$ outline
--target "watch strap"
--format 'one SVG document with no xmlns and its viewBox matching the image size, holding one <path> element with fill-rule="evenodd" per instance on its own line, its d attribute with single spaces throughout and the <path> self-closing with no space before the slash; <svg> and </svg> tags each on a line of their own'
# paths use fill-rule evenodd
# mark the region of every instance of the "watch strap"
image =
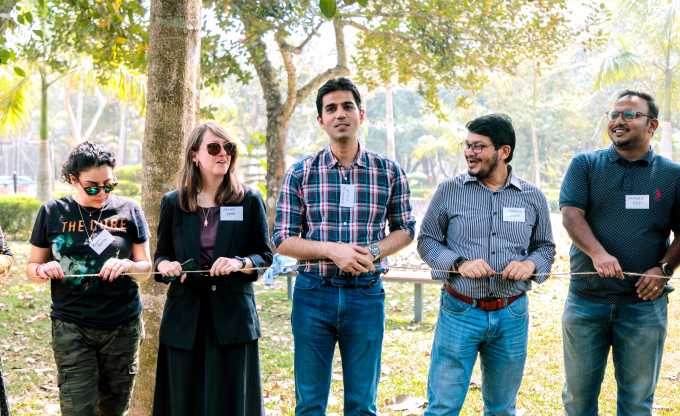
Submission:
<svg viewBox="0 0 680 416">
<path fill-rule="evenodd" d="M 236 256 L 234 257 L 242 262 L 242 266 L 241 269 L 242 269 L 246 268 L 247 262 L 246 263 L 246 258 L 242 257 Z"/>
</svg>

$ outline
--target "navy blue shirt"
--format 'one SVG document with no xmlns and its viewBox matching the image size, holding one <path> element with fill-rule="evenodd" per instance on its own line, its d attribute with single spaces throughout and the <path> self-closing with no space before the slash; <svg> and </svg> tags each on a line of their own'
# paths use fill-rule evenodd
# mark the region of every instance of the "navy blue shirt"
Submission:
<svg viewBox="0 0 680 416">
<path fill-rule="evenodd" d="M 670 230 L 677 234 L 680 227 L 680 165 L 658 155 L 652 150 L 641 159 L 630 161 L 620 156 L 611 145 L 608 149 L 579 154 L 571 162 L 561 187 L 559 207 L 572 206 L 585 210 L 585 218 L 595 237 L 607 252 L 616 258 L 624 272 L 643 273 L 658 264 L 668 250 Z M 606 304 L 633 304 L 643 301 L 637 295 L 635 284 L 640 277 L 626 275 L 624 280 L 596 275 L 573 275 L 570 282 L 570 291 L 578 296 L 591 301 Z M 595 272 L 591 258 L 573 243 L 570 250 L 570 266 L 572 272 Z M 670 285 L 665 285 L 664 294 L 674 290 Z"/>
</svg>

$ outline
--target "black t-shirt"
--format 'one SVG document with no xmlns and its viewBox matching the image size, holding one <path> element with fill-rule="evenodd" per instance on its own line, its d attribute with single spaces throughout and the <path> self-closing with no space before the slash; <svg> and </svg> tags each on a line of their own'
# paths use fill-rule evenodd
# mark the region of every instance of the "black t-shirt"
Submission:
<svg viewBox="0 0 680 416">
<path fill-rule="evenodd" d="M 134 201 L 112 194 L 101 211 L 80 208 L 72 195 L 49 201 L 42 206 L 37 217 L 30 241 L 36 247 L 51 248 L 51 259 L 60 263 L 65 275 L 81 275 L 99 273 L 104 263 L 111 258 L 130 259 L 133 243 L 140 244 L 148 240 L 149 232 L 141 207 Z M 97 276 L 70 277 L 63 280 L 51 279 L 52 309 L 51 317 L 83 326 L 104 329 L 117 327 L 136 318 L 142 309 L 137 282 L 125 275 L 111 281 L 103 281 Z M 115 240 L 99 254 L 87 245 L 88 232 L 93 241 L 101 230 L 106 228 Z"/>
</svg>

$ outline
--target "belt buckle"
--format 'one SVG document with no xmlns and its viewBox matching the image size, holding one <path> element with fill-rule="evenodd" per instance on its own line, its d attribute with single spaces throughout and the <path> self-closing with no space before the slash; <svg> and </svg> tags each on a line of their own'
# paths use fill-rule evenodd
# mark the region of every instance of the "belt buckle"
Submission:
<svg viewBox="0 0 680 416">
<path fill-rule="evenodd" d="M 339 277 L 340 276 L 335 276 L 331 278 L 331 284 L 336 287 L 344 287 L 344 285 L 340 284 L 336 284 L 334 283 L 334 279 Z"/>
</svg>

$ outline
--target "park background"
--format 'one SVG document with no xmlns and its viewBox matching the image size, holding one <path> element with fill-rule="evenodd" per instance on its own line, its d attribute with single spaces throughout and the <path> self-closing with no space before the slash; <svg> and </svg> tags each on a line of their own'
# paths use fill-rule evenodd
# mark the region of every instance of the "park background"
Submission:
<svg viewBox="0 0 680 416">
<path fill-rule="evenodd" d="M 393 157 L 407 171 L 419 220 L 439 182 L 466 169 L 459 143 L 465 139 L 465 122 L 485 113 L 502 112 L 511 115 L 518 139 L 512 166 L 521 177 L 541 186 L 550 205 L 558 253 L 554 271 L 566 271 L 570 240 L 561 226 L 557 197 L 565 170 L 574 154 L 608 147 L 605 116 L 622 88 L 637 88 L 654 94 L 661 108 L 660 126 L 651 143 L 657 153 L 679 162 L 680 42 L 677 2 L 621 0 L 604 3 L 585 0 L 394 1 L 314 0 L 263 1 L 0 0 L 0 223 L 17 257 L 9 277 L 0 284 L 0 347 L 11 404 L 16 414 L 58 414 L 56 376 L 50 345 L 49 288 L 21 280 L 29 249 L 27 241 L 37 211 L 44 200 L 72 193 L 72 189 L 58 180 L 58 168 L 74 145 L 85 140 L 101 141 L 117 154 L 118 193 L 141 202 L 153 233 L 157 223 L 160 195 L 172 189 L 174 173 L 178 170 L 184 137 L 197 123 L 212 119 L 224 125 L 239 143 L 239 178 L 264 194 L 271 217 L 285 167 L 329 143 L 316 121 L 315 92 L 328 78 L 346 74 L 359 85 L 367 117 L 358 138 L 367 148 Z M 421 414 L 417 405 L 402 413 L 389 405 L 400 393 L 425 399 L 429 354 L 438 308 L 439 287 L 425 285 L 425 320 L 413 323 L 413 285 L 388 284 L 386 336 L 378 404 L 383 414 Z M 524 415 L 562 414 L 560 397 L 563 378 L 560 319 L 569 280 L 556 277 L 532 292 L 530 353 L 518 405 Z M 261 357 L 266 406 L 272 414 L 293 414 L 294 402 L 290 308 L 282 279 L 274 287 L 258 286 L 257 299 L 263 330 Z M 151 281 L 141 285 L 148 331 L 131 414 L 148 414 L 153 384 L 157 328 L 166 288 Z M 658 414 L 680 414 L 680 357 L 677 301 L 670 297 L 669 334 L 656 402 Z M 602 414 L 615 414 L 616 389 L 611 365 L 601 395 Z M 339 360 L 334 373 L 329 412 L 342 413 L 342 376 Z M 477 370 L 463 414 L 481 414 L 481 395 Z M 426 267 L 415 254 L 415 244 L 392 259 L 399 265 Z"/>
</svg>

